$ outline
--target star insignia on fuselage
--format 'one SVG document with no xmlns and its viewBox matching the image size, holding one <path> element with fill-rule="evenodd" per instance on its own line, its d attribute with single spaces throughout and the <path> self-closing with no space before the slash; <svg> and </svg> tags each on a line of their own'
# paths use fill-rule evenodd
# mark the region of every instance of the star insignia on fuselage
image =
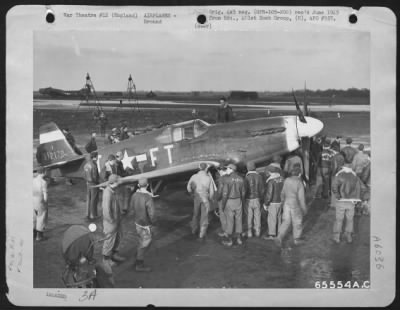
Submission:
<svg viewBox="0 0 400 310">
<path fill-rule="evenodd" d="M 128 154 L 126 150 L 126 148 L 124 152 L 123 159 L 121 161 L 123 165 L 124 169 L 126 169 L 128 167 L 132 169 L 133 169 L 132 164 L 132 160 L 136 157 L 134 156 L 128 156 Z"/>
</svg>

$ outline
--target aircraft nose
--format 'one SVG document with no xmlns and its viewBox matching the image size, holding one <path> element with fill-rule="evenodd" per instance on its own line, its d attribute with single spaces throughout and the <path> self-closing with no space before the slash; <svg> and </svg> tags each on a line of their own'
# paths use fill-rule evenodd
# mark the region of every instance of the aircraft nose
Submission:
<svg viewBox="0 0 400 310">
<path fill-rule="evenodd" d="M 306 123 L 301 122 L 298 117 L 297 120 L 297 127 L 298 133 L 300 137 L 312 137 L 316 135 L 320 132 L 321 132 L 324 126 L 322 122 L 320 120 L 310 117 L 305 117 L 306 121 Z"/>
</svg>

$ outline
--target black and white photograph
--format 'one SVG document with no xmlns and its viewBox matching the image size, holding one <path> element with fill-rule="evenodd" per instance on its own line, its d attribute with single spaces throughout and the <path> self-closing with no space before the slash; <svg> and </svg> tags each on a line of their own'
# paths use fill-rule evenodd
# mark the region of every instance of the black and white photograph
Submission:
<svg viewBox="0 0 400 310">
<path fill-rule="evenodd" d="M 374 274 L 388 267 L 384 255 L 388 238 L 375 230 L 373 225 L 383 225 L 383 218 L 378 218 L 373 194 L 386 184 L 376 182 L 376 156 L 381 156 L 385 136 L 373 136 L 374 123 L 383 112 L 374 103 L 377 99 L 373 38 L 369 30 L 344 27 L 276 27 L 212 30 L 219 18 L 227 20 L 233 10 L 210 10 L 205 22 L 198 17 L 193 28 L 176 27 L 158 28 L 154 19 L 178 18 L 173 9 L 147 16 L 152 22 L 145 31 L 127 27 L 90 28 L 87 24 L 71 26 L 73 18 L 65 12 L 59 25 L 40 27 L 31 31 L 30 81 L 23 91 L 31 96 L 31 102 L 20 108 L 21 118 L 12 118 L 8 123 L 22 124 L 33 135 L 26 141 L 24 156 L 31 160 L 23 166 L 32 174 L 32 198 L 24 206 L 24 226 L 30 223 L 30 207 L 33 213 L 33 228 L 25 227 L 29 241 L 9 234 L 7 243 L 12 244 L 9 271 L 18 273 L 28 259 L 33 290 L 43 291 L 48 300 L 60 302 L 72 299 L 69 292 L 79 292 L 79 302 L 96 301 L 106 288 L 108 294 L 123 294 L 138 289 L 149 294 L 159 289 L 189 289 L 194 295 L 206 288 L 217 292 L 243 294 L 240 289 L 311 289 L 316 293 L 325 290 L 371 292 L 375 289 Z M 16 250 L 28 243 L 32 245 L 32 256 L 28 258 Z M 106 18 L 115 13 L 100 11 L 80 18 Z M 250 24 L 251 16 L 268 12 L 251 8 L 245 22 Z M 7 227 L 21 223 L 13 212 Z M 394 206 L 388 199 L 387 212 L 394 215 Z M 17 92 L 16 83 L 11 85 L 11 92 Z M 326 11 L 310 10 L 317 15 Z M 386 123 L 396 122 L 394 115 Z M 228 305 L 229 299 L 218 303 Z M 387 139 L 393 138 L 389 129 Z"/>
<path fill-rule="evenodd" d="M 369 201 L 371 149 L 370 145 L 369 34 L 349 32 L 314 33 L 306 32 L 273 33 L 241 32 L 197 33 L 157 33 L 68 31 L 59 33 L 39 32 L 34 34 L 33 152 L 35 167 L 33 206 L 36 214 L 34 253 L 34 287 L 80 287 L 93 284 L 125 288 L 313 288 L 319 282 L 332 280 L 338 283 L 369 287 L 370 206 Z M 53 276 L 64 269 L 63 278 Z M 102 271 L 92 275 L 91 269 Z M 62 258 L 58 249 L 62 243 Z"/>
</svg>

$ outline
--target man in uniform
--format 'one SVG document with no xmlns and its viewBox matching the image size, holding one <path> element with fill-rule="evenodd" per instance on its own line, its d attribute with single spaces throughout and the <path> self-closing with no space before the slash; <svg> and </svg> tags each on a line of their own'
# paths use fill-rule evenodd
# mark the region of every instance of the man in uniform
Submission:
<svg viewBox="0 0 400 310">
<path fill-rule="evenodd" d="M 254 230 L 254 235 L 259 238 L 261 230 L 261 200 L 263 199 L 264 189 L 263 180 L 260 174 L 256 170 L 255 164 L 252 162 L 247 162 L 247 169 L 248 171 L 245 178 L 245 187 L 246 199 L 244 211 L 245 213 L 245 225 L 246 229 L 243 233 L 247 233 L 247 237 L 250 238 L 253 236 L 253 228 Z"/>
<path fill-rule="evenodd" d="M 117 203 L 118 203 L 121 210 L 122 214 L 126 214 L 128 212 L 128 208 L 130 191 L 128 186 L 124 185 L 118 187 L 115 192 L 116 194 Z M 123 156 L 121 151 L 116 152 L 116 174 L 120 177 L 125 177 L 127 174 L 123 166 L 122 160 Z"/>
<path fill-rule="evenodd" d="M 99 196 L 99 188 L 93 186 L 99 184 L 99 175 L 97 163 L 98 156 L 97 152 L 90 152 L 90 160 L 85 164 L 84 169 L 84 174 L 87 185 L 87 202 L 86 200 L 87 206 L 87 218 L 92 221 L 98 217 L 97 212 L 97 208 Z"/>
<path fill-rule="evenodd" d="M 217 180 L 217 192 L 216 199 L 218 203 L 218 216 L 220 220 L 221 226 L 221 231 L 217 234 L 221 237 L 227 237 L 226 229 L 227 225 L 226 215 L 222 208 L 222 194 L 224 183 L 225 183 L 228 176 L 227 173 L 227 169 L 228 168 L 224 167 L 223 168 L 219 170 L 219 177 Z"/>
<path fill-rule="evenodd" d="M 43 240 L 43 233 L 45 228 L 47 224 L 48 212 L 48 202 L 47 187 L 47 183 L 44 179 L 45 174 L 45 170 L 43 167 L 39 167 L 36 172 L 33 179 L 33 231 L 35 240 L 39 241 Z"/>
<path fill-rule="evenodd" d="M 107 161 L 105 163 L 105 181 L 107 181 L 110 175 L 115 174 L 117 174 L 116 157 L 112 154 L 110 154 Z"/>
<path fill-rule="evenodd" d="M 307 211 L 305 199 L 305 193 L 304 184 L 301 177 L 301 167 L 299 164 L 295 164 L 292 169 L 288 178 L 284 182 L 281 194 L 281 200 L 283 204 L 283 214 L 282 221 L 277 238 L 275 239 L 275 243 L 280 247 L 282 246 L 282 242 L 290 227 L 292 226 L 293 236 L 295 245 L 299 245 L 303 243 L 301 239 L 303 227 L 303 217 Z"/>
<path fill-rule="evenodd" d="M 345 158 L 345 160 L 349 162 L 350 163 L 352 162 L 354 157 L 357 153 L 357 151 L 355 147 L 353 147 L 352 142 L 352 138 L 348 137 L 346 140 L 346 144 L 345 147 L 343 147 L 341 151 L 343 154 Z"/>
<path fill-rule="evenodd" d="M 268 233 L 266 233 L 264 239 L 274 239 L 277 235 L 278 229 L 281 223 L 282 207 L 281 198 L 281 194 L 284 182 L 284 179 L 281 175 L 282 170 L 276 167 L 271 167 L 268 178 L 266 181 L 266 188 L 264 200 L 264 208 L 268 213 L 267 221 L 268 225 Z"/>
<path fill-rule="evenodd" d="M 208 213 L 210 209 L 210 199 L 212 199 L 214 195 L 215 190 L 214 186 L 215 186 L 211 176 L 207 172 L 208 167 L 206 163 L 200 163 L 199 168 L 199 172 L 192 176 L 189 181 L 187 185 L 187 191 L 193 195 L 194 203 L 194 208 L 192 221 L 191 223 L 192 233 L 196 234 L 200 227 L 199 237 L 199 241 L 204 241 L 204 240 L 209 222 L 208 219 Z"/>
<path fill-rule="evenodd" d="M 147 272 L 151 271 L 151 268 L 144 265 L 144 254 L 148 249 L 151 243 L 152 239 L 152 227 L 155 221 L 155 215 L 153 198 L 151 193 L 147 191 L 148 182 L 147 179 L 141 178 L 138 183 L 139 188 L 132 196 L 132 203 L 134 208 L 135 218 L 135 223 L 136 229 L 139 239 L 136 257 L 135 266 L 135 270 L 141 272 Z"/>
<path fill-rule="evenodd" d="M 89 154 L 97 150 L 96 136 L 96 132 L 93 131 L 91 134 L 91 138 L 89 142 L 86 144 L 85 148 L 87 152 Z"/>
<path fill-rule="evenodd" d="M 333 148 L 331 145 L 331 150 L 333 155 L 331 159 L 331 184 L 333 184 L 333 180 L 336 174 L 344 165 L 344 157 L 342 153 L 338 151 L 338 146 L 334 145 Z M 335 208 L 336 204 L 336 200 L 335 195 L 332 194 L 332 191 L 331 193 L 331 199 L 330 206 Z"/>
<path fill-rule="evenodd" d="M 62 130 L 66 138 L 66 139 L 77 155 L 82 155 L 82 153 L 78 147 L 76 145 L 75 140 L 73 136 L 69 130 L 68 128 L 65 128 Z"/>
<path fill-rule="evenodd" d="M 344 236 L 347 242 L 351 244 L 353 231 L 355 208 L 356 204 L 369 199 L 367 189 L 365 186 L 352 169 L 352 165 L 348 158 L 345 158 L 345 164 L 339 172 L 335 176 L 332 186 L 332 192 L 335 196 L 336 200 L 336 218 L 333 230 L 333 241 L 336 243 L 340 243 L 340 238 L 342 231 L 343 221 L 346 217 L 346 222 L 344 232 Z"/>
<path fill-rule="evenodd" d="M 336 152 L 340 152 L 341 138 L 341 136 L 336 136 L 336 138 L 332 141 L 330 146 L 332 150 L 333 149 L 335 148 L 338 151 Z"/>
<path fill-rule="evenodd" d="M 285 163 L 284 168 L 285 176 L 289 176 L 290 175 L 290 171 L 292 170 L 294 165 L 297 164 L 300 166 L 301 171 L 301 175 L 303 175 L 303 171 L 304 172 L 302 159 L 299 154 L 299 151 L 295 150 L 297 151 L 293 151 L 286 160 Z"/>
<path fill-rule="evenodd" d="M 364 145 L 362 144 L 361 143 L 358 147 L 358 152 L 354 155 L 352 163 L 352 168 L 355 172 L 359 178 L 365 166 L 367 166 L 367 165 L 369 161 L 368 155 L 364 153 Z"/>
<path fill-rule="evenodd" d="M 242 209 L 245 202 L 245 190 L 244 181 L 242 177 L 236 173 L 236 169 L 237 171 L 236 165 L 230 163 L 227 167 L 227 173 L 229 177 L 225 180 L 222 193 L 222 208 L 226 214 L 227 224 L 227 228 L 226 232 L 228 236 L 227 240 L 223 241 L 223 244 L 227 246 L 232 246 L 233 242 L 232 237 L 234 230 L 235 232 L 237 244 L 241 245 L 242 243 L 241 237 L 242 229 Z"/>
<path fill-rule="evenodd" d="M 106 116 L 104 112 L 101 112 L 99 118 L 99 130 L 102 137 L 106 136 L 105 135 L 107 125 L 108 121 Z"/>
<path fill-rule="evenodd" d="M 117 254 L 117 250 L 120 243 L 122 237 L 121 216 L 121 212 L 117 203 L 116 204 L 115 191 L 116 187 L 118 186 L 119 178 L 116 174 L 112 174 L 109 178 L 108 183 L 106 187 L 103 192 L 103 199 L 102 203 L 103 215 L 103 227 L 104 233 L 106 238 L 104 242 L 102 251 L 103 257 L 103 262 L 108 265 L 111 266 L 116 263 L 125 261 L 125 258 Z"/>
<path fill-rule="evenodd" d="M 331 161 L 334 154 L 330 148 L 330 143 L 327 139 L 323 145 L 323 149 L 321 155 L 319 163 L 319 170 L 321 174 L 322 180 L 322 198 L 326 199 L 329 198 L 330 191 L 331 185 L 331 173 L 332 169 L 331 165 Z M 319 188 L 317 188 L 317 191 L 319 191 Z"/>
</svg>

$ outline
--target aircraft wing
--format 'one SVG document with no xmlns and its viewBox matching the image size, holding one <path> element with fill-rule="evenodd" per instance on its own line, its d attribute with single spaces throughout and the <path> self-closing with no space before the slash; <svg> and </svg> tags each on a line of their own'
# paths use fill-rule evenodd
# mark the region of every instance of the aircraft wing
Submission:
<svg viewBox="0 0 400 310">
<path fill-rule="evenodd" d="M 155 170 L 135 175 L 123 177 L 120 180 L 120 184 L 126 184 L 135 183 L 139 181 L 139 179 L 144 178 L 151 179 L 160 178 L 171 175 L 187 172 L 194 171 L 199 169 L 199 163 L 206 163 L 210 166 L 219 167 L 220 163 L 216 161 L 192 161 L 194 162 L 186 163 L 182 164 L 162 169 Z M 94 187 L 102 187 L 107 185 L 107 182 L 104 182 Z"/>
</svg>

